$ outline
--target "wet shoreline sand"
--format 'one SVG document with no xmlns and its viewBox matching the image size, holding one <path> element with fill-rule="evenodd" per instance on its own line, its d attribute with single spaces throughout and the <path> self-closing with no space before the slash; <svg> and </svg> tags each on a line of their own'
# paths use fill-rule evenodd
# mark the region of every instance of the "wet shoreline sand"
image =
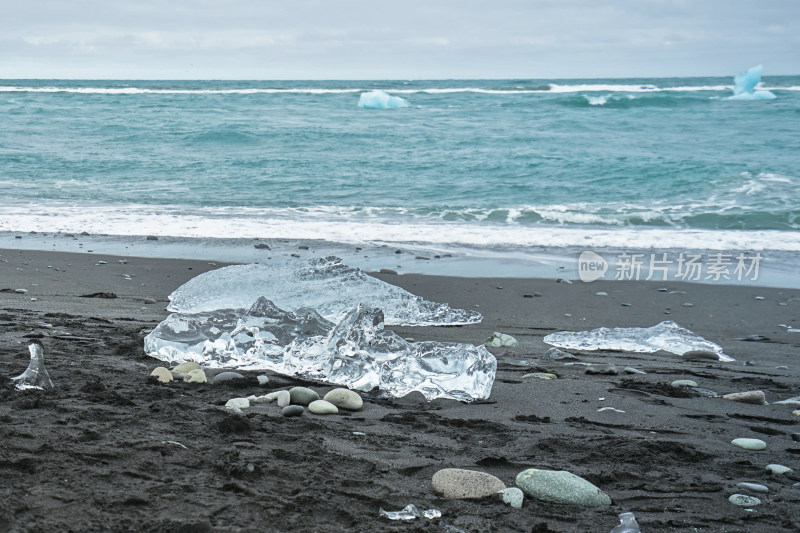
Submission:
<svg viewBox="0 0 800 533">
<path fill-rule="evenodd" d="M 142 354 L 142 337 L 166 316 L 167 295 L 188 279 L 223 263 L 0 249 L 0 304 L 0 360 L 2 425 L 0 531 L 74 530 L 80 531 L 441 531 L 446 524 L 468 531 L 608 531 L 618 522 L 616 514 L 632 510 L 643 531 L 794 531 L 800 527 L 800 444 L 791 438 L 800 428 L 796 407 L 773 402 L 800 395 L 799 334 L 787 330 L 800 327 L 800 289 L 653 282 L 558 283 L 555 279 L 474 278 L 381 274 L 375 276 L 432 300 L 482 312 L 482 324 L 459 327 L 389 327 L 404 337 L 480 344 L 495 330 L 518 338 L 519 348 L 492 350 L 498 358 L 498 373 L 490 400 L 471 405 L 447 400 L 426 401 L 417 395 L 391 401 L 366 392 L 364 409 L 350 414 L 283 419 L 274 404 L 255 406 L 239 417 L 221 409 L 227 399 L 291 387 L 298 381 L 271 374 L 267 387 L 150 383 L 146 377 L 161 362 Z M 615 363 L 619 375 L 588 375 L 582 366 L 542 358 L 549 348 L 541 339 L 551 331 L 592 329 L 601 326 L 650 326 L 669 319 L 722 346 L 736 362 L 692 362 L 670 354 L 576 353 L 582 363 Z M 509 508 L 497 499 L 443 500 L 430 487 L 435 471 L 451 467 L 485 471 L 513 487 L 515 474 L 529 467 L 566 470 L 592 481 L 613 499 L 610 508 L 585 509 L 527 499 L 521 511 Z M 27 367 L 27 341 L 40 339 L 56 389 L 50 393 L 12 391 L 5 381 Z M 702 396 L 669 386 L 676 379 L 691 379 L 720 394 L 763 389 L 770 405 L 753 405 Z M 762 483 L 771 489 L 752 513 L 727 501 L 739 482 Z M 398 523 L 379 517 L 378 509 L 398 510 L 409 504 L 442 510 L 442 519 Z M 745 451 L 729 443 L 740 436 L 766 440 L 764 451 Z M 772 462 L 795 469 L 779 476 L 764 470 Z M 555 380 L 522 377 L 535 371 L 558 374 Z M 620 372 L 627 365 L 648 373 L 631 375 Z M 118 298 L 81 297 L 92 293 L 114 293 Z M 302 383 L 323 393 L 331 387 Z"/>
</svg>

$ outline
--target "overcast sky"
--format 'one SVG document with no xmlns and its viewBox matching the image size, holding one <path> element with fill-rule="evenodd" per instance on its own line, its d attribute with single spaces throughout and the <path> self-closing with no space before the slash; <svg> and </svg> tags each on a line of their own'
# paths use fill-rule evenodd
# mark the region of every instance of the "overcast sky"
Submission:
<svg viewBox="0 0 800 533">
<path fill-rule="evenodd" d="M 800 0 L 403 0 L 398 2 L 351 0 L 0 0 L 0 78 L 211 79 L 318 79 L 551 78 L 731 75 L 753 65 L 764 64 L 764 75 L 800 74 Z"/>
</svg>

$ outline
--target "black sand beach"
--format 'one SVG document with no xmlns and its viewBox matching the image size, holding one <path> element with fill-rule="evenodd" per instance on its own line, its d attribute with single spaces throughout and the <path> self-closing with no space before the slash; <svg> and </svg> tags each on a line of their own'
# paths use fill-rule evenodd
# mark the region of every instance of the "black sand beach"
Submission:
<svg viewBox="0 0 800 533">
<path fill-rule="evenodd" d="M 168 294 L 190 278 L 221 265 L 198 261 L 0 250 L 0 531 L 201 531 L 447 531 L 446 526 L 477 532 L 607 532 L 618 523 L 617 513 L 632 511 L 643 532 L 790 532 L 800 530 L 800 444 L 791 435 L 800 432 L 799 406 L 773 403 L 800 395 L 800 334 L 787 329 L 800 327 L 800 290 L 658 282 L 557 283 L 555 279 L 495 279 L 376 274 L 379 278 L 432 300 L 482 312 L 481 324 L 459 327 L 392 328 L 406 338 L 481 343 L 495 330 L 519 339 L 518 349 L 491 349 L 498 359 L 498 372 L 490 400 L 469 404 L 446 400 L 425 401 L 420 394 L 390 401 L 365 392 L 363 409 L 348 414 L 283 418 L 275 404 L 256 405 L 238 416 L 223 409 L 226 400 L 303 384 L 323 393 L 331 388 L 271 374 L 267 386 L 259 386 L 254 376 L 243 385 L 154 384 L 147 377 L 161 362 L 144 355 L 142 337 L 165 317 Z M 541 339 L 552 331 L 589 329 L 601 326 L 649 326 L 669 319 L 722 346 L 736 362 L 688 361 L 672 354 L 575 353 L 581 362 L 613 363 L 620 371 L 614 375 L 585 374 L 585 367 L 542 358 L 549 348 Z M 431 476 L 440 469 L 453 467 L 488 472 L 513 487 L 516 474 L 528 468 L 567 470 L 592 482 L 612 497 L 612 506 L 588 509 L 527 499 L 521 510 L 509 508 L 496 497 L 474 500 L 442 499 L 431 490 Z M 34 338 L 42 342 L 55 391 L 15 391 L 7 379 L 24 371 L 29 359 L 26 345 Z M 770 405 L 752 405 L 703 395 L 669 383 L 686 378 L 720 394 L 763 390 Z M 441 509 L 441 519 L 393 522 L 379 516 L 379 509 L 398 510 L 411 503 L 422 509 Z M 727 501 L 735 492 L 757 496 L 763 502 L 748 511 Z M 747 451 L 730 444 L 738 437 L 758 438 L 768 443 L 764 451 Z M 767 485 L 767 494 L 752 494 L 735 486 L 741 481 Z M 766 464 L 782 464 L 794 470 L 780 475 L 765 470 Z M 555 381 L 522 376 L 535 371 L 557 374 Z M 112 292 L 117 298 L 82 297 Z M 647 374 L 625 374 L 628 365 Z"/>
</svg>

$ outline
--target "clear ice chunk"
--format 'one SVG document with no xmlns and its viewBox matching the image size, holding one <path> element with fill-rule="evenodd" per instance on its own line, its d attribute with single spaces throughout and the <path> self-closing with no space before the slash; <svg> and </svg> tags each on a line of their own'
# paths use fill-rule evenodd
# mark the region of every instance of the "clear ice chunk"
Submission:
<svg viewBox="0 0 800 533">
<path fill-rule="evenodd" d="M 775 94 L 767 90 L 760 90 L 756 91 L 755 88 L 761 81 L 762 73 L 763 69 L 762 64 L 749 69 L 748 71 L 737 74 L 734 79 L 734 95 L 728 98 L 739 100 L 767 100 L 776 98 Z"/>
<path fill-rule="evenodd" d="M 166 361 L 195 361 L 205 366 L 248 369 L 268 369 L 278 373 L 343 385 L 353 389 L 367 391 L 376 387 L 388 395 L 399 398 L 417 390 L 427 399 L 448 398 L 466 401 L 489 398 L 498 362 L 485 347 L 459 343 L 409 342 L 392 332 L 384 330 L 384 315 L 380 309 L 357 306 L 335 324 L 311 309 L 302 308 L 294 312 L 284 311 L 262 296 L 248 309 L 227 309 L 196 313 L 172 313 L 145 338 L 145 351 L 151 356 Z"/>
<path fill-rule="evenodd" d="M 447 304 L 431 302 L 397 287 L 367 275 L 359 269 L 343 264 L 338 257 L 313 259 L 306 263 L 295 261 L 278 261 L 225 267 L 202 274 L 188 281 L 171 294 L 168 310 L 183 313 L 197 313 L 222 309 L 249 309 L 259 296 L 264 296 L 280 308 L 289 309 L 312 308 L 327 320 L 338 323 L 359 304 L 382 308 L 388 325 L 407 325 L 411 326 L 471 324 L 481 322 L 482 316 L 477 312 L 451 308 Z"/>
<path fill-rule="evenodd" d="M 441 511 L 434 509 L 429 509 L 422 512 L 413 504 L 409 504 L 403 509 L 399 511 L 386 511 L 380 507 L 379 515 L 392 520 L 412 520 L 423 517 L 429 519 L 441 518 Z"/>
<path fill-rule="evenodd" d="M 49 390 L 54 388 L 53 383 L 44 365 L 44 359 L 43 346 L 37 341 L 29 343 L 28 348 L 31 356 L 31 360 L 25 372 L 13 378 L 17 390 L 26 390 L 30 389 Z"/>
<path fill-rule="evenodd" d="M 632 512 L 626 512 L 618 515 L 620 520 L 620 524 L 614 527 L 609 533 L 641 533 L 640 529 Z"/>
<path fill-rule="evenodd" d="M 605 350 L 622 351 L 640 353 L 651 353 L 661 350 L 680 355 L 692 350 L 704 350 L 716 353 L 720 361 L 729 362 L 735 360 L 724 354 L 720 346 L 695 334 L 672 321 L 665 321 L 648 328 L 609 328 L 603 327 L 588 331 L 574 332 L 565 331 L 553 333 L 544 337 L 544 342 L 563 349 L 588 351 Z"/>
<path fill-rule="evenodd" d="M 408 101 L 400 97 L 390 95 L 384 91 L 380 90 L 372 90 L 374 91 L 365 92 L 360 95 L 359 102 L 359 107 L 371 109 L 382 109 L 405 108 L 410 107 Z"/>
</svg>

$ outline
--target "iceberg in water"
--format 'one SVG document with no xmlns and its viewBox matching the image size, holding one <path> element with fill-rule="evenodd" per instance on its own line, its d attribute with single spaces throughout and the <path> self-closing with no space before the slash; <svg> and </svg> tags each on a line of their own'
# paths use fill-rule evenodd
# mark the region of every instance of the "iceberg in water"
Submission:
<svg viewBox="0 0 800 533">
<path fill-rule="evenodd" d="M 720 361 L 729 362 L 735 360 L 724 354 L 720 346 L 696 335 L 672 321 L 665 321 L 648 328 L 609 328 L 603 327 L 588 331 L 576 332 L 559 332 L 550 334 L 544 337 L 544 342 L 559 348 L 588 351 L 607 350 L 640 353 L 651 353 L 661 350 L 680 355 L 693 350 L 704 350 L 716 353 Z"/>
<path fill-rule="evenodd" d="M 488 398 L 498 366 L 496 360 L 484 347 L 467 344 L 428 342 L 411 343 L 392 332 L 384 330 L 384 316 L 380 309 L 356 305 L 337 322 L 328 320 L 312 309 L 301 308 L 294 312 L 284 311 L 264 297 L 259 297 L 249 309 L 225 309 L 192 313 L 172 313 L 145 338 L 145 352 L 164 361 L 194 361 L 210 367 L 228 367 L 251 369 L 266 369 L 311 380 L 325 381 L 365 391 L 376 387 L 388 395 L 400 397 L 414 391 L 422 393 L 426 399 L 449 398 L 465 401 Z"/>
<path fill-rule="evenodd" d="M 363 93 L 361 93 L 359 101 L 359 107 L 373 109 L 380 109 L 403 108 L 410 107 L 410 104 L 404 99 L 400 97 L 390 95 L 384 91 L 380 90 L 375 90 Z"/>
<path fill-rule="evenodd" d="M 367 275 L 359 269 L 343 264 L 339 258 L 327 257 L 304 262 L 295 260 L 230 266 L 207 272 L 190 280 L 171 294 L 168 311 L 184 313 L 196 313 L 226 309 L 249 309 L 262 294 L 280 308 L 295 310 L 311 308 L 327 321 L 338 323 L 359 304 L 380 308 L 385 316 L 386 324 L 415 326 L 428 325 L 454 325 L 478 323 L 483 317 L 477 312 L 451 308 L 447 304 L 431 302 L 397 287 Z"/>
<path fill-rule="evenodd" d="M 756 91 L 755 88 L 761 81 L 763 67 L 760 65 L 749 69 L 745 72 L 737 74 L 734 79 L 734 95 L 728 98 L 739 100 L 767 100 L 776 98 L 775 94 L 770 91 L 764 90 L 760 90 Z"/>
</svg>

